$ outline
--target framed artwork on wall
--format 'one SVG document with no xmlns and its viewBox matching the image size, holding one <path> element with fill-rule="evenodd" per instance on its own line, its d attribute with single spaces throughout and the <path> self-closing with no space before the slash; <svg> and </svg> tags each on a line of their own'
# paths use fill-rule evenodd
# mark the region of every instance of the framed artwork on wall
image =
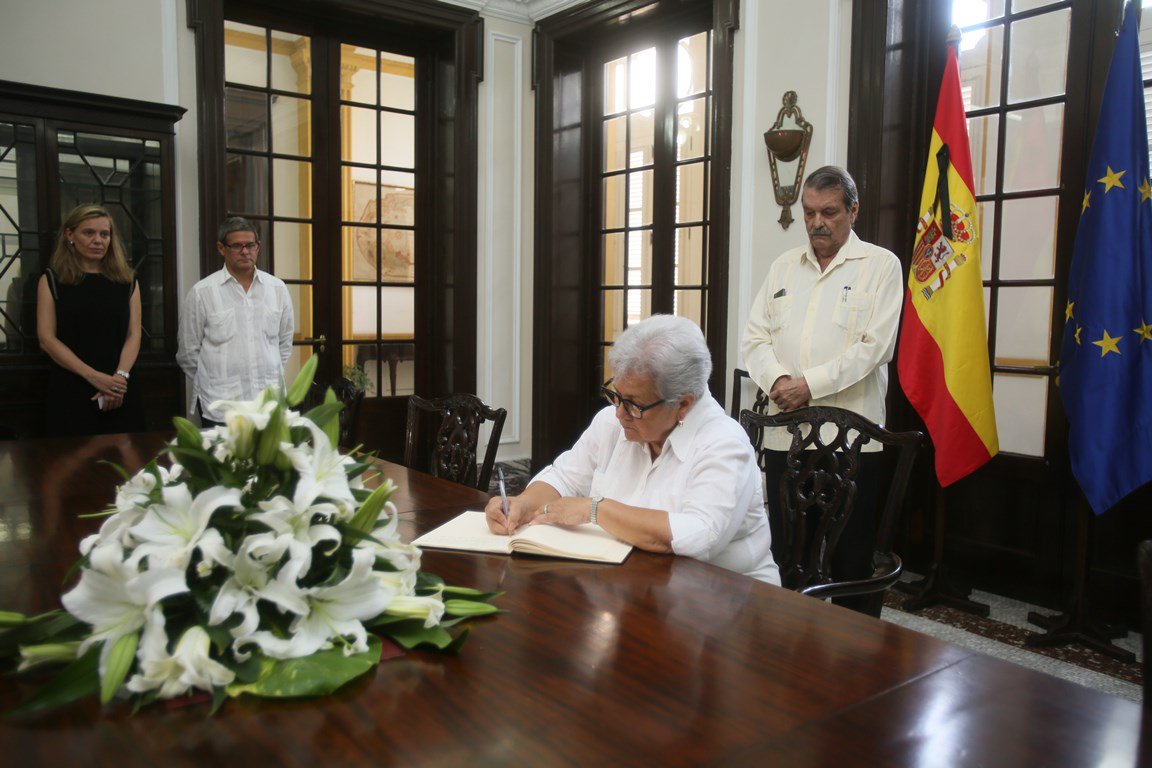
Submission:
<svg viewBox="0 0 1152 768">
<path fill-rule="evenodd" d="M 352 280 L 375 282 L 413 282 L 415 277 L 414 258 L 414 190 L 410 187 L 393 186 L 357 181 L 354 185 L 353 209 L 357 214 L 357 220 L 367 225 L 356 228 L 352 269 Z M 377 278 L 377 242 L 379 238 L 380 274 Z M 375 226 L 378 212 L 380 227 Z"/>
</svg>

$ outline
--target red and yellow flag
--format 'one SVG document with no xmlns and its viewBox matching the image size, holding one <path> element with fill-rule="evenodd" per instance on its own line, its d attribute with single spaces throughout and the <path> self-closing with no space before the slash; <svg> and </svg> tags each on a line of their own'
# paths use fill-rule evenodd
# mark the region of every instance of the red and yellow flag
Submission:
<svg viewBox="0 0 1152 768">
<path fill-rule="evenodd" d="M 898 349 L 898 374 L 905 394 L 924 421 L 936 449 L 936 473 L 941 486 L 950 485 L 989 461 L 998 451 L 998 447 L 985 326 L 979 231 L 970 153 L 955 44 L 950 44 L 932 133 Z"/>
</svg>

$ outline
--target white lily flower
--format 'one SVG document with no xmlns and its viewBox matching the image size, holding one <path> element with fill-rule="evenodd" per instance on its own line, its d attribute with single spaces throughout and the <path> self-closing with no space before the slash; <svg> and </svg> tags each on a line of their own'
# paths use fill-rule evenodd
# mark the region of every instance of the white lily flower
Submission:
<svg viewBox="0 0 1152 768">
<path fill-rule="evenodd" d="M 244 638 L 257 630 L 259 624 L 258 601 L 263 598 L 268 599 L 287 611 L 294 608 L 301 612 L 306 611 L 307 607 L 295 582 L 297 570 L 287 567 L 280 570 L 277 581 L 270 582 L 270 571 L 287 550 L 287 541 L 269 534 L 258 534 L 245 538 L 233 562 L 231 575 L 220 588 L 209 612 L 209 625 L 219 625 L 238 612 L 243 617 L 241 623 L 231 631 L 234 638 Z"/>
<path fill-rule="evenodd" d="M 374 575 L 384 588 L 396 595 L 412 595 L 415 591 L 417 580 L 417 571 L 397 571 L 393 572 L 375 571 Z"/>
<path fill-rule="evenodd" d="M 150 620 L 143 633 L 138 654 L 140 671 L 127 682 L 128 690 L 139 693 L 157 690 L 160 698 L 166 699 L 181 695 L 193 688 L 210 691 L 215 687 L 227 685 L 234 680 L 235 674 L 225 666 L 210 658 L 210 639 L 203 627 L 193 626 L 184 632 L 172 653 L 167 652 L 168 641 L 162 614 L 158 614 L 157 618 Z"/>
<path fill-rule="evenodd" d="M 342 520 L 350 519 L 355 512 L 356 504 L 348 480 L 346 467 L 354 464 L 354 460 L 342 454 L 331 446 L 326 435 L 308 419 L 299 419 L 312 433 L 311 444 L 305 443 L 299 446 L 282 443 L 281 450 L 288 456 L 299 475 L 298 492 L 315 498 L 323 496 L 336 504 Z"/>
<path fill-rule="evenodd" d="M 397 595 L 392 599 L 387 608 L 386 612 L 391 615 L 409 618 L 424 618 L 424 628 L 429 628 L 438 624 L 444 613 L 444 602 L 437 596 Z"/>
<path fill-rule="evenodd" d="M 163 503 L 152 505 L 145 516 L 131 529 L 131 537 L 140 543 L 129 558 L 135 564 L 147 557 L 151 566 L 169 566 L 182 569 L 187 568 L 192 552 L 199 548 L 204 558 L 229 566 L 232 557 L 217 530 L 207 528 L 211 517 L 219 508 L 240 505 L 240 491 L 236 489 L 216 487 L 206 490 L 193 499 L 187 485 L 181 484 L 163 488 Z"/>
<path fill-rule="evenodd" d="M 282 638 L 265 631 L 259 631 L 244 639 L 237 641 L 236 645 L 256 644 L 268 657 L 281 659 L 303 657 L 332 646 L 332 640 L 337 637 L 352 637 L 352 642 L 343 648 L 346 655 L 367 651 L 367 633 L 361 621 L 378 616 L 395 597 L 379 581 L 372 570 L 374 554 L 368 549 L 358 549 L 353 552 L 353 564 L 348 576 L 340 583 L 332 586 L 307 588 L 301 591 L 307 603 L 307 613 L 296 618 L 289 627 L 290 637 Z"/>
<path fill-rule="evenodd" d="M 68 613 L 93 626 L 93 631 L 81 645 L 80 656 L 94 643 L 104 641 L 100 664 L 102 672 L 107 654 L 119 639 L 140 629 L 150 611 L 158 611 L 158 604 L 167 597 L 189 591 L 182 569 L 159 567 L 140 572 L 134 564 L 124 561 L 122 548 L 114 542 L 94 548 L 90 554 L 91 567 L 83 569 L 79 583 L 61 598 Z"/>
<path fill-rule="evenodd" d="M 87 554 L 96 546 L 102 543 L 114 541 L 124 547 L 130 547 L 132 543 L 128 531 L 143 518 L 151 501 L 151 494 L 158 485 L 163 486 L 180 474 L 181 466 L 176 464 L 172 471 L 162 466 L 157 466 L 157 475 L 147 470 L 142 470 L 118 488 L 114 504 L 117 511 L 104 521 L 99 532 L 86 537 L 81 541 L 80 548 L 81 554 Z"/>
<path fill-rule="evenodd" d="M 151 493 L 156 488 L 158 483 L 156 475 L 144 468 L 118 488 L 115 501 L 115 505 L 118 511 L 123 512 L 147 507 L 151 500 Z"/>
<path fill-rule="evenodd" d="M 266 428 L 277 405 L 277 401 L 260 399 L 251 401 L 218 401 L 209 406 L 213 409 L 224 408 L 224 418 L 225 428 L 221 430 L 221 435 L 230 452 L 240 458 L 247 458 L 251 456 L 256 444 L 256 433 Z"/>
<path fill-rule="evenodd" d="M 314 504 L 316 488 L 300 482 L 297 486 L 294 498 L 290 500 L 283 496 L 277 496 L 269 501 L 258 503 L 262 511 L 252 515 L 250 519 L 264 524 L 279 538 L 284 541 L 288 549 L 290 558 L 300 564 L 298 571 L 301 576 L 307 573 L 311 565 L 313 547 L 325 541 L 333 542 L 333 548 L 339 545 L 341 538 L 339 531 L 331 525 L 312 522 L 317 515 L 329 519 L 337 515 L 339 511 L 335 505 L 330 503 Z"/>
</svg>

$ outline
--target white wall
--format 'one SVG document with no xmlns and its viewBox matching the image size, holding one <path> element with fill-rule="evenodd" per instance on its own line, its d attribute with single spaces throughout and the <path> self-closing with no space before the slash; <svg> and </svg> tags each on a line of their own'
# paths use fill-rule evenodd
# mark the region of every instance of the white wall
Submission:
<svg viewBox="0 0 1152 768">
<path fill-rule="evenodd" d="M 740 27 L 734 42 L 734 98 L 728 334 L 728 359 L 731 367 L 744 366 L 739 349 L 743 328 L 754 297 L 767 274 L 768 266 L 783 251 L 805 243 L 806 237 L 799 202 L 791 208 L 794 220 L 786 231 L 778 222 L 781 210 L 775 199 L 763 134 L 775 122 L 785 91 L 795 91 L 805 120 L 814 126 L 805 174 L 825 164 L 846 165 L 847 153 L 847 127 L 852 0 L 811 0 L 801 3 L 790 0 L 742 0 Z"/>
<path fill-rule="evenodd" d="M 39 85 L 149 101 L 164 101 L 166 96 L 165 70 L 161 65 L 166 37 L 162 34 L 171 0 L 103 0 L 98 4 L 81 3 L 74 0 L 12 0 L 4 3 L 3 22 L 0 26 L 0 76 L 8 80 Z"/>
<path fill-rule="evenodd" d="M 488 16 L 485 20 L 485 75 L 479 89 L 478 186 L 478 262 L 477 393 L 486 403 L 509 409 L 498 450 L 501 461 L 530 456 L 531 420 L 533 236 L 533 158 L 534 94 L 531 88 L 531 27 L 527 24 Z"/>
</svg>

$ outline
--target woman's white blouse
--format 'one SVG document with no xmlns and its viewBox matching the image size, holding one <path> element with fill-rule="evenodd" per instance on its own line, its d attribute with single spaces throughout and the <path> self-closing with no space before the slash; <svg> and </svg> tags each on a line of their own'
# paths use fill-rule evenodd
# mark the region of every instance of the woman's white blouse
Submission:
<svg viewBox="0 0 1152 768">
<path fill-rule="evenodd" d="M 771 553 L 771 535 L 763 501 L 763 481 L 748 436 L 708 393 L 689 412 L 682 425 L 672 430 L 659 457 L 652 460 L 646 443 L 628 442 L 611 406 L 600 411 L 574 446 L 532 480 L 549 484 L 563 496 L 600 496 L 630 505 L 668 512 L 673 551 L 778 585 L 780 575 Z"/>
</svg>

